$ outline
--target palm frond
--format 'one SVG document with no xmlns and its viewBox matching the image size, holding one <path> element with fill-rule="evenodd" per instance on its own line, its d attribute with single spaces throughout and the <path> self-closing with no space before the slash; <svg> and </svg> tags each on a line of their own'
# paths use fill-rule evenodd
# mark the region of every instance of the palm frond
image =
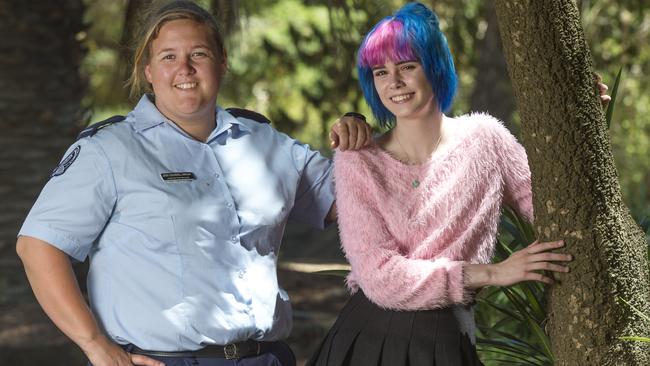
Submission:
<svg viewBox="0 0 650 366">
<path fill-rule="evenodd" d="M 621 67 L 618 72 L 617 77 L 614 84 L 611 95 L 611 100 L 607 108 L 605 117 L 608 129 L 610 128 L 611 124 L 611 122 L 614 110 L 615 103 L 617 96 L 623 68 Z"/>
<path fill-rule="evenodd" d="M 646 337 L 632 336 L 626 336 L 622 337 L 619 337 L 619 339 L 624 340 L 635 341 L 646 342 L 650 342 L 650 338 Z"/>
<path fill-rule="evenodd" d="M 349 273 L 349 270 L 321 270 L 323 271 L 319 271 L 313 272 L 314 274 L 325 275 L 340 277 L 346 278 Z"/>
</svg>

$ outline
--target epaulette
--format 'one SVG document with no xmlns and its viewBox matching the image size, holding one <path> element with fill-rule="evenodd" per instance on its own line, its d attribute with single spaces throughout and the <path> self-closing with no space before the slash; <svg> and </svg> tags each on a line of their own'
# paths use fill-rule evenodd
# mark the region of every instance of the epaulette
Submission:
<svg viewBox="0 0 650 366">
<path fill-rule="evenodd" d="M 98 132 L 101 129 L 107 126 L 123 121 L 127 117 L 119 115 L 115 115 L 103 121 L 98 122 L 91 125 L 83 130 L 78 134 L 77 139 L 78 140 L 82 138 L 92 136 Z"/>
<path fill-rule="evenodd" d="M 235 117 L 240 117 L 252 120 L 257 122 L 262 123 L 270 124 L 271 122 L 268 118 L 261 114 L 250 110 L 239 108 L 227 108 L 226 111 Z"/>
</svg>

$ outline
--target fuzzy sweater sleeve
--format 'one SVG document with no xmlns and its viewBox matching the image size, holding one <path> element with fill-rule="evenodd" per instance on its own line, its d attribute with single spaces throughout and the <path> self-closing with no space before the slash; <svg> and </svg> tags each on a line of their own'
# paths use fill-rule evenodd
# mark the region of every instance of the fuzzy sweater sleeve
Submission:
<svg viewBox="0 0 650 366">
<path fill-rule="evenodd" d="M 504 185 L 504 203 L 528 219 L 532 224 L 534 216 L 533 213 L 531 175 L 526 152 L 524 148 L 508 130 L 503 124 L 495 119 L 495 124 L 496 140 L 493 146 L 497 147 L 497 157 L 502 174 Z"/>
<path fill-rule="evenodd" d="M 377 186 L 376 176 L 383 174 L 380 166 L 374 168 L 360 157 L 361 152 L 338 152 L 335 157 L 335 184 L 339 227 L 343 248 L 352 270 L 347 282 L 353 291 L 359 286 L 368 298 L 380 306 L 387 308 L 409 310 L 432 309 L 469 301 L 471 297 L 470 293 L 464 289 L 463 278 L 463 262 L 455 261 L 442 257 L 429 260 L 406 257 L 400 249 L 400 244 L 390 232 L 386 220 L 390 220 L 391 213 L 381 208 L 383 191 Z"/>
</svg>

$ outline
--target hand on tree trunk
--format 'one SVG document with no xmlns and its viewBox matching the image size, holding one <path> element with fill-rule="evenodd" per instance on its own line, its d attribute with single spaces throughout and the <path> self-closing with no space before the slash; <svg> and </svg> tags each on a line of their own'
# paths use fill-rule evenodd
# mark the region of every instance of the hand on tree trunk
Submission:
<svg viewBox="0 0 650 366">
<path fill-rule="evenodd" d="M 468 288 L 479 288 L 487 285 L 502 286 L 510 286 L 525 281 L 537 281 L 549 284 L 553 284 L 553 280 L 548 274 L 540 271 L 546 271 L 564 273 L 569 272 L 569 268 L 565 265 L 555 263 L 558 262 L 567 262 L 572 260 L 572 256 L 567 254 L 553 253 L 552 251 L 560 248 L 564 246 L 564 240 L 552 242 L 541 242 L 536 241 L 525 248 L 513 253 L 510 257 L 500 263 L 483 265 L 469 264 L 465 266 L 466 281 L 464 285 Z"/>
<path fill-rule="evenodd" d="M 495 265 L 496 269 L 493 278 L 495 285 L 502 286 L 510 286 L 523 281 L 539 281 L 548 284 L 553 284 L 553 278 L 539 271 L 545 271 L 565 273 L 570 271 L 566 265 L 557 264 L 554 262 L 567 262 L 572 260 L 571 255 L 550 252 L 564 246 L 564 240 L 552 242 L 545 242 L 541 243 L 536 241 L 525 248 L 513 253 L 509 258 Z"/>
</svg>

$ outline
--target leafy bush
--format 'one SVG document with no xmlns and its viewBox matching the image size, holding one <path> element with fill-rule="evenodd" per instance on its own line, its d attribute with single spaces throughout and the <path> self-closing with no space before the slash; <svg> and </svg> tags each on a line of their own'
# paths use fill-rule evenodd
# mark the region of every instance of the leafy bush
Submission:
<svg viewBox="0 0 650 366">
<path fill-rule="evenodd" d="M 490 287 L 483 290 L 477 298 L 476 319 L 478 330 L 477 345 L 481 358 L 486 365 L 516 364 L 521 365 L 552 365 L 553 359 L 549 338 L 543 329 L 546 322 L 545 299 L 545 289 L 542 283 L 526 282 L 510 287 Z M 534 232 L 531 224 L 513 210 L 506 208 L 503 213 L 496 245 L 495 262 L 503 261 L 515 251 L 524 248 L 535 240 Z"/>
</svg>

